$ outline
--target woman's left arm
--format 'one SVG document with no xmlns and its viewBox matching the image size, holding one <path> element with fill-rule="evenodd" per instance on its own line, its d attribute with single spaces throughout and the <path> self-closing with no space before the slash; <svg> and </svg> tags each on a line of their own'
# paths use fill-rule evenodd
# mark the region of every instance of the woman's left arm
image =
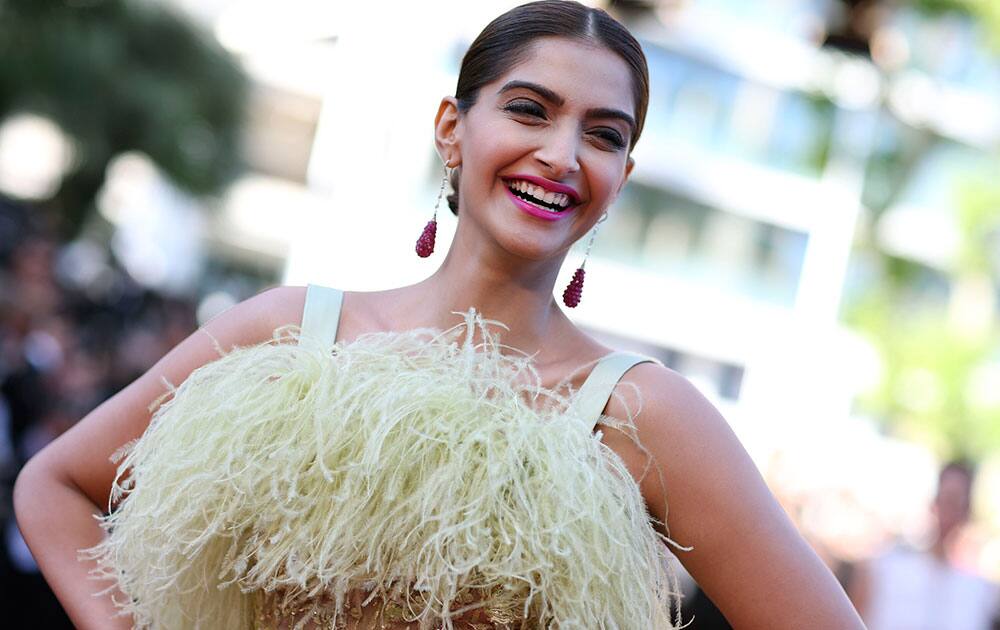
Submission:
<svg viewBox="0 0 1000 630">
<path fill-rule="evenodd" d="M 652 466 L 639 483 L 651 513 L 667 522 L 670 537 L 681 545 L 694 547 L 692 551 L 676 551 L 677 557 L 736 630 L 779 630 L 783 629 L 840 630 L 865 628 L 837 580 L 799 533 L 770 491 L 753 462 L 721 414 L 688 380 L 671 370 L 655 364 L 640 364 L 627 373 L 621 382 L 635 384 L 642 397 L 641 410 L 635 419 L 639 441 L 652 459 Z M 622 455 L 634 475 L 641 475 L 647 459 L 629 438 L 614 430 L 605 430 L 604 442 Z M 606 412 L 621 419 L 629 416 L 625 405 L 635 409 L 634 388 L 618 386 L 622 398 L 612 397 Z"/>
</svg>

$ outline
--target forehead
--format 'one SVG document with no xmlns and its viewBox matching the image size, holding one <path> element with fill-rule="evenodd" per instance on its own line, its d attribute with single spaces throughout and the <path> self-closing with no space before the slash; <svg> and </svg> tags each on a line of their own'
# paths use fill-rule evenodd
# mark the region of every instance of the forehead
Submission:
<svg viewBox="0 0 1000 630">
<path fill-rule="evenodd" d="M 618 54 L 599 44 L 566 38 L 546 37 L 533 41 L 525 58 L 491 85 L 493 93 L 510 80 L 523 80 L 539 84 L 554 91 L 566 100 L 567 104 L 574 104 L 586 107 L 602 107 L 619 109 L 632 113 L 635 107 L 632 89 L 632 79 L 629 66 Z"/>
</svg>

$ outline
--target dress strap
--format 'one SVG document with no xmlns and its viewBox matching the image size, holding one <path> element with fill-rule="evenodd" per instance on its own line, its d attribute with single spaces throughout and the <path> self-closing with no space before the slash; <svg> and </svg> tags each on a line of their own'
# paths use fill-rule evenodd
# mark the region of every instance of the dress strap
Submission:
<svg viewBox="0 0 1000 630">
<path fill-rule="evenodd" d="M 625 352 L 612 352 L 599 360 L 582 385 L 577 393 L 574 407 L 580 417 L 588 422 L 588 429 L 597 424 L 616 386 L 625 373 L 635 365 L 646 362 L 661 363 L 655 359 L 641 354 Z"/>
<path fill-rule="evenodd" d="M 319 285 L 309 284 L 307 287 L 306 296 L 301 325 L 301 335 L 313 337 L 325 347 L 331 347 L 336 339 L 343 299 L 343 292 L 334 288 Z"/>
</svg>

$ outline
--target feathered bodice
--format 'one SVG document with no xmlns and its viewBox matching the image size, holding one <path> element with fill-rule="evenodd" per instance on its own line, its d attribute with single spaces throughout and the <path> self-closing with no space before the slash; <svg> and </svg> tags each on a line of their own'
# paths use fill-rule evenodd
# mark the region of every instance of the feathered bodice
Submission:
<svg viewBox="0 0 1000 630">
<path fill-rule="evenodd" d="M 280 592 L 260 593 L 255 605 L 257 612 L 255 630 L 290 630 L 297 628 L 308 630 L 417 630 L 423 628 L 439 628 L 443 625 L 428 618 L 422 626 L 418 619 L 419 611 L 427 604 L 422 593 L 415 591 L 378 594 L 374 584 L 369 584 L 346 595 L 344 604 L 339 610 L 328 596 L 322 596 L 316 601 L 290 606 L 283 604 Z M 530 614 L 524 614 L 519 603 L 508 598 L 499 597 L 502 593 L 477 593 L 469 590 L 456 599 L 457 608 L 450 620 L 456 630 L 501 630 L 542 627 L 540 621 Z"/>
<path fill-rule="evenodd" d="M 112 578 L 131 601 L 118 603 L 140 628 L 247 629 L 280 610 L 330 624 L 349 624 L 363 593 L 422 628 L 457 628 L 477 614 L 489 627 L 672 628 L 668 602 L 672 588 L 664 546 L 652 527 L 637 485 L 620 459 L 575 411 L 573 398 L 540 388 L 529 358 L 504 353 L 485 322 L 471 311 L 463 325 L 444 333 L 425 330 L 370 334 L 333 347 L 299 335 L 295 326 L 279 329 L 270 343 L 236 349 L 193 372 L 157 410 L 143 438 L 124 448 L 112 500 L 128 495 L 102 522 L 109 536 L 83 556 L 98 560 L 98 577 Z"/>
</svg>

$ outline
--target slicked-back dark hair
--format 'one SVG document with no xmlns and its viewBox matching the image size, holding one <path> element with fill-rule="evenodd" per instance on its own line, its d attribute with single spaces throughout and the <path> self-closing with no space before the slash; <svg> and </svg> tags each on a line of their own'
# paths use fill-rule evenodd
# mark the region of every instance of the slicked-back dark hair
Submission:
<svg viewBox="0 0 1000 630">
<path fill-rule="evenodd" d="M 619 55 L 626 63 L 631 71 L 635 121 L 636 125 L 629 149 L 634 148 L 643 128 L 649 97 L 649 79 L 646 58 L 638 42 L 626 28 L 603 10 L 589 7 L 572 0 L 540 0 L 515 7 L 491 21 L 471 44 L 462 61 L 455 94 L 459 111 L 464 113 L 474 105 L 483 86 L 497 80 L 529 55 L 534 41 L 544 37 L 566 37 L 602 46 Z M 457 214 L 460 169 L 456 169 L 452 174 L 451 183 L 454 193 L 448 196 L 449 208 Z"/>
</svg>

